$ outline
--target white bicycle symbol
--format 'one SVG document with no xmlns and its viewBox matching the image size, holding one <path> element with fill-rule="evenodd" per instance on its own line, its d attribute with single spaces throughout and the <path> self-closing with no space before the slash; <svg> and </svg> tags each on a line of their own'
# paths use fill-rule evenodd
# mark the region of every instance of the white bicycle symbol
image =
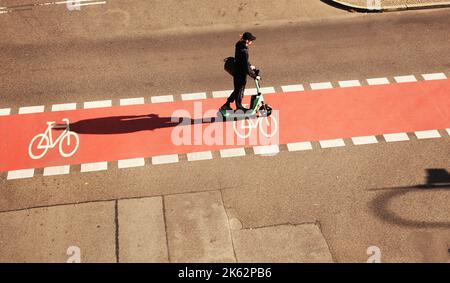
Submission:
<svg viewBox="0 0 450 283">
<path fill-rule="evenodd" d="M 245 139 L 251 136 L 252 129 L 256 129 L 259 124 L 259 130 L 265 137 L 270 138 L 274 137 L 277 133 L 278 127 L 277 119 L 272 116 L 267 116 L 265 117 L 260 117 L 256 119 L 256 122 L 253 122 L 254 119 L 247 118 L 236 121 L 237 120 L 233 121 L 233 127 L 236 134 L 241 138 Z M 237 126 L 240 122 L 240 129 L 244 130 L 244 134 L 241 134 Z M 248 132 L 246 133 L 245 129 L 248 129 Z M 269 130 L 270 128 L 270 134 Z"/>
<path fill-rule="evenodd" d="M 47 128 L 45 132 L 37 135 L 30 142 L 28 151 L 29 155 L 32 159 L 40 159 L 47 153 L 48 149 L 53 148 L 59 143 L 59 151 L 62 157 L 69 157 L 73 155 L 77 150 L 79 145 L 79 136 L 75 133 L 70 131 L 69 124 L 69 119 L 63 119 L 61 120 L 66 123 L 63 125 L 58 125 L 54 127 L 55 122 L 47 122 Z M 52 129 L 64 129 L 61 135 L 54 141 L 52 134 Z"/>
</svg>

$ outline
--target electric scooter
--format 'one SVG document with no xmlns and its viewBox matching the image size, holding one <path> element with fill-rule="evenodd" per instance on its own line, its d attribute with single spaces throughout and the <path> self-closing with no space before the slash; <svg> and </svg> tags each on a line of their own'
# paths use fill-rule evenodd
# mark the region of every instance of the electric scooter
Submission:
<svg viewBox="0 0 450 283">
<path fill-rule="evenodd" d="M 256 91 L 257 89 L 257 94 L 251 96 L 250 106 L 249 110 L 244 113 L 242 110 L 226 110 L 220 109 L 219 112 L 222 117 L 227 118 L 246 118 L 261 117 L 270 116 L 272 112 L 272 108 L 264 102 L 263 96 L 260 90 L 260 86 L 259 79 L 255 79 Z M 255 69 L 256 76 L 258 76 L 260 71 Z"/>
</svg>

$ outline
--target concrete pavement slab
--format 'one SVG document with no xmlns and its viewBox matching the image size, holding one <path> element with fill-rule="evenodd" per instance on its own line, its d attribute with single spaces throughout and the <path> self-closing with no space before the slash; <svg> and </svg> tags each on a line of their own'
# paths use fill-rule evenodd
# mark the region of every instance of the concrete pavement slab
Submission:
<svg viewBox="0 0 450 283">
<path fill-rule="evenodd" d="M 95 262 L 116 262 L 114 208 L 114 202 L 100 202 L 84 204 L 59 206 L 17 211 L 13 212 L 0 213 L 0 262 L 41 262 L 64 263 L 78 257 L 82 263 Z"/>
<path fill-rule="evenodd" d="M 221 198 L 221 193 L 217 191 L 207 192 L 173 195 L 165 197 L 165 208 L 170 256 L 171 262 L 235 262 L 235 258 L 232 243 L 228 220 Z"/>
<path fill-rule="evenodd" d="M 119 262 L 139 262 L 144 263 L 153 262 L 157 262 L 161 263 L 168 262 L 168 255 L 166 234 L 163 210 L 162 197 L 151 197 L 153 198 L 131 199 L 118 201 L 119 246 Z"/>
<path fill-rule="evenodd" d="M 289 263 L 304 263 L 315 262 L 328 263 L 333 262 L 332 257 L 327 244 L 319 228 L 316 224 L 304 224 L 300 225 L 285 225 L 273 226 L 251 229 L 234 230 L 232 233 L 236 256 L 238 262 L 246 262 Z"/>
</svg>

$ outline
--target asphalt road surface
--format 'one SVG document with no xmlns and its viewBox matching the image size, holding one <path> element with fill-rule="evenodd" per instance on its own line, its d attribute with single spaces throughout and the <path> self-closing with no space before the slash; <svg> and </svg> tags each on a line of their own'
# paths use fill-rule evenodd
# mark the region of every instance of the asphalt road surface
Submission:
<svg viewBox="0 0 450 283">
<path fill-rule="evenodd" d="M 387 142 L 383 132 L 375 133 L 376 143 L 355 146 L 349 136 L 342 136 L 345 147 L 323 148 L 318 140 L 311 140 L 312 150 L 292 152 L 284 145 L 279 145 L 280 152 L 273 156 L 254 155 L 251 147 L 245 148 L 245 157 L 221 158 L 216 150 L 210 160 L 190 162 L 184 152 L 179 155 L 179 162 L 155 166 L 147 155 L 143 166 L 119 170 L 117 163 L 110 163 L 107 170 L 86 173 L 81 171 L 80 164 L 71 164 L 70 173 L 57 176 L 43 176 L 43 168 L 36 168 L 32 178 L 8 180 L 8 172 L 0 172 L 0 222 L 4 225 L 0 232 L 0 261 L 53 261 L 50 255 L 35 258 L 28 254 L 26 247 L 37 244 L 23 241 L 52 240 L 49 231 L 69 230 L 72 210 L 59 212 L 59 218 L 42 217 L 43 230 L 34 222 L 22 237 L 13 231 L 36 210 L 48 211 L 67 206 L 93 205 L 93 214 L 105 215 L 105 230 L 101 236 L 92 237 L 81 229 L 76 235 L 95 253 L 111 251 L 111 256 L 89 259 L 104 261 L 133 261 L 133 256 L 119 250 L 116 225 L 121 201 L 163 197 L 163 213 L 167 213 L 167 203 L 172 197 L 197 192 L 220 192 L 220 200 L 230 219 L 237 219 L 242 229 L 270 227 L 281 225 L 317 225 L 334 262 L 367 262 L 367 247 L 376 246 L 381 250 L 381 262 L 450 262 L 450 131 L 450 124 L 437 129 L 439 138 L 419 139 L 413 130 L 407 132 L 407 141 Z M 21 107 L 43 105 L 48 112 L 54 104 L 74 103 L 81 109 L 84 102 L 110 100 L 113 106 L 118 106 L 121 99 L 143 97 L 148 104 L 152 97 L 172 95 L 174 102 L 183 100 L 182 94 L 205 92 L 206 99 L 212 99 L 214 91 L 229 90 L 232 86 L 231 78 L 223 71 L 223 57 L 232 56 L 234 45 L 241 30 L 225 27 L 202 27 L 193 32 L 172 32 L 97 39 L 65 36 L 61 42 L 35 40 L 22 44 L 0 39 L 1 67 L 0 109 L 9 109 L 11 115 L 19 113 Z M 392 84 L 396 83 L 395 77 L 412 75 L 420 81 L 425 80 L 423 74 L 443 73 L 446 77 L 450 77 L 450 59 L 448 33 L 450 9 L 380 14 L 351 14 L 337 9 L 338 17 L 328 17 L 289 23 L 269 23 L 239 27 L 249 29 L 258 37 L 250 49 L 251 62 L 262 70 L 262 87 L 274 87 L 275 92 L 283 92 L 282 86 L 302 84 L 306 91 L 314 92 L 312 83 L 330 82 L 335 89 L 344 80 L 358 80 L 363 87 L 370 84 L 366 79 L 385 78 Z M 78 220 L 84 225 L 92 224 L 92 215 L 85 215 Z M 448 118 L 450 110 L 444 102 L 440 115 Z M 169 248 L 176 246 L 168 237 Z M 15 134 L 21 135 L 20 125 Z M 56 239 L 64 242 L 64 235 Z"/>
</svg>

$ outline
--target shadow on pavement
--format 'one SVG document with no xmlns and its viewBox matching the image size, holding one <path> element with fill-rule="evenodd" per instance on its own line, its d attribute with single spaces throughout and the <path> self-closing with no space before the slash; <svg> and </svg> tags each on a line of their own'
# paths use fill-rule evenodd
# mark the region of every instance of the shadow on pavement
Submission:
<svg viewBox="0 0 450 283">
<path fill-rule="evenodd" d="M 156 114 L 150 114 L 146 115 L 137 115 L 115 116 L 80 120 L 69 125 L 70 131 L 82 134 L 121 134 L 149 130 L 156 130 L 154 129 L 173 127 L 187 125 L 216 123 L 229 122 L 227 121 L 246 119 L 243 117 L 238 117 L 226 119 L 218 116 L 215 117 L 194 119 L 187 117 L 161 117 Z M 54 127 L 54 130 L 64 129 L 65 124 L 59 124 Z"/>
<path fill-rule="evenodd" d="M 188 123 L 194 124 L 195 123 L 205 123 L 205 120 L 201 119 L 192 119 L 185 117 L 161 117 L 156 114 L 150 114 L 146 115 L 138 115 L 116 116 L 97 118 L 81 120 L 70 124 L 70 131 L 82 134 L 120 134 L 129 133 L 147 130 L 153 130 L 161 128 L 174 127 Z"/>
<path fill-rule="evenodd" d="M 397 225 L 405 226 L 413 228 L 450 228 L 450 222 L 432 222 L 418 221 L 406 219 L 398 215 L 389 209 L 389 204 L 393 199 L 401 197 L 409 193 L 422 192 L 425 190 L 441 191 L 450 189 L 450 173 L 445 169 L 427 169 L 427 179 L 425 184 L 420 184 L 415 186 L 372 189 L 371 191 L 389 190 L 389 192 L 383 193 L 370 202 L 369 207 L 373 214 L 378 217 L 387 222 Z"/>
</svg>

